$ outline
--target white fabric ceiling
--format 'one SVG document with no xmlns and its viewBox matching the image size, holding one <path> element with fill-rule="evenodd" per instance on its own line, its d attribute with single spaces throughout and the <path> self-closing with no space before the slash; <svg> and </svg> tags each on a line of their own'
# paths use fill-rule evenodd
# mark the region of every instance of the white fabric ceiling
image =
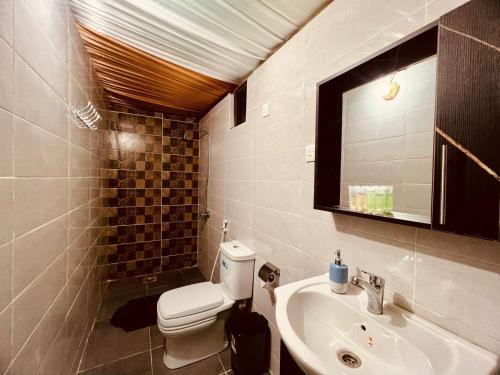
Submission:
<svg viewBox="0 0 500 375">
<path fill-rule="evenodd" d="M 238 83 L 250 73 L 292 34 L 332 0 L 70 0 L 72 10 L 77 22 L 94 30 L 161 58 L 198 72 L 227 82 Z"/>
</svg>

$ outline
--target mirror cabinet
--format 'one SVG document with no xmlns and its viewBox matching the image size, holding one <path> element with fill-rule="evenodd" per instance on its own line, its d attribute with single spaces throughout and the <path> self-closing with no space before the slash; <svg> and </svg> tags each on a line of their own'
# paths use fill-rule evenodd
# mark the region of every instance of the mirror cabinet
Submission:
<svg viewBox="0 0 500 375">
<path fill-rule="evenodd" d="M 500 64 L 498 18 L 500 14 L 500 2 L 474 0 L 440 18 L 438 23 L 380 52 L 374 57 L 319 83 L 317 91 L 316 160 L 315 168 L 314 205 L 316 209 L 491 239 L 499 241 L 500 183 L 500 120 L 499 68 Z"/>
</svg>

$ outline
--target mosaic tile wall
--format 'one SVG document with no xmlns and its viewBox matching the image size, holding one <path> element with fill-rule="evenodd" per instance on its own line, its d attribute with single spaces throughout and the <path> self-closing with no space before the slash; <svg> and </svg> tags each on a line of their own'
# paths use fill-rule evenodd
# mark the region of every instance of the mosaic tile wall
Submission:
<svg viewBox="0 0 500 375">
<path fill-rule="evenodd" d="M 107 248 L 108 270 L 108 279 L 116 279 L 150 274 L 193 266 L 197 264 L 198 169 L 199 148 L 198 133 L 198 124 L 190 119 L 166 118 L 161 114 L 135 114 L 119 112 L 104 111 L 106 120 L 101 123 L 101 152 L 103 160 L 102 177 L 102 206 L 101 225 L 107 227 L 107 234 L 102 241 Z M 188 141 L 183 138 L 185 131 L 192 132 L 193 140 Z"/>
</svg>

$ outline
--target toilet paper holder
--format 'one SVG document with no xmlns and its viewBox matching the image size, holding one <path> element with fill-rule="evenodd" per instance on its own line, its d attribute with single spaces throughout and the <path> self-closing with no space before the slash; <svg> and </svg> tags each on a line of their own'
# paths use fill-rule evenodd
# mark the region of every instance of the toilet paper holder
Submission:
<svg viewBox="0 0 500 375">
<path fill-rule="evenodd" d="M 280 269 L 276 266 L 269 262 L 267 262 L 259 269 L 258 274 L 259 279 L 268 286 L 272 287 L 278 282 L 280 274 Z"/>
</svg>

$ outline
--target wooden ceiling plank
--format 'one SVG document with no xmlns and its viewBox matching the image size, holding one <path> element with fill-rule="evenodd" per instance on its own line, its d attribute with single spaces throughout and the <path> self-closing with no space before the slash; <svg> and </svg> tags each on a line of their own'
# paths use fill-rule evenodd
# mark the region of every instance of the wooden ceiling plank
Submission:
<svg viewBox="0 0 500 375">
<path fill-rule="evenodd" d="M 149 54 L 91 30 L 78 24 L 78 28 L 96 71 L 97 79 L 101 82 L 106 96 L 105 100 L 108 106 L 118 105 L 131 107 L 135 105 L 155 111 L 193 116 L 202 116 L 226 94 L 235 88 L 235 85 L 212 78 L 158 58 Z"/>
</svg>

